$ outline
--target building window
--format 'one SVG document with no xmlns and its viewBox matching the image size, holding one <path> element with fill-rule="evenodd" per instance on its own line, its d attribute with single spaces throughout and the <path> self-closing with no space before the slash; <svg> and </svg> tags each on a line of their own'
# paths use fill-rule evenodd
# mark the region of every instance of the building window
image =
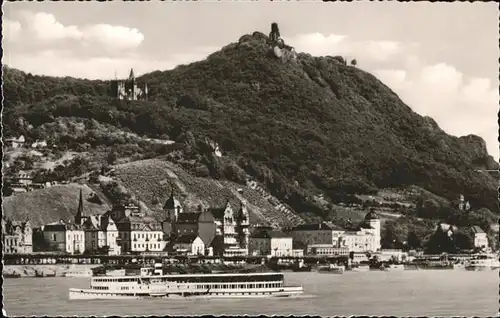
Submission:
<svg viewBox="0 0 500 318">
<path fill-rule="evenodd" d="M 53 234 L 52 237 L 53 241 L 56 241 L 56 234 Z"/>
</svg>

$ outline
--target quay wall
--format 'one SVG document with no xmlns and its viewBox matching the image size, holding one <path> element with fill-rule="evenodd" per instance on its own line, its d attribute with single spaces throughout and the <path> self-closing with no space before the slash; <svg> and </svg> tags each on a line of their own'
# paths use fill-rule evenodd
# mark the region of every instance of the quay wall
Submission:
<svg viewBox="0 0 500 318">
<path fill-rule="evenodd" d="M 4 265 L 2 271 L 2 275 L 6 275 L 19 274 L 23 277 L 36 277 L 37 274 L 46 277 L 54 276 L 59 277 L 63 276 L 69 269 L 90 269 L 101 265 L 96 264 L 71 264 L 73 265 L 65 264 L 44 264 L 40 265 Z"/>
<path fill-rule="evenodd" d="M 20 265 L 81 264 L 126 264 L 135 263 L 140 264 L 144 262 L 148 264 L 156 262 L 163 262 L 168 263 L 173 261 L 187 264 L 192 263 L 240 263 L 257 264 L 273 262 L 279 260 L 286 262 L 298 262 L 300 259 L 310 264 L 318 262 L 322 263 L 330 261 L 347 261 L 347 256 L 315 256 L 293 257 L 278 257 L 268 258 L 264 256 L 228 257 L 207 257 L 185 256 L 143 255 L 121 255 L 117 256 L 97 255 L 73 255 L 51 254 L 4 254 L 3 261 L 3 265 Z"/>
</svg>

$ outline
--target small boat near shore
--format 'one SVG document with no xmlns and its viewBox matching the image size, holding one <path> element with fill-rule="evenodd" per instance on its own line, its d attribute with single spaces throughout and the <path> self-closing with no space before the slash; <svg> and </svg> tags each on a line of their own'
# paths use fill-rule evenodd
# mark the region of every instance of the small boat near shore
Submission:
<svg viewBox="0 0 500 318">
<path fill-rule="evenodd" d="M 404 264 L 404 270 L 419 270 L 419 267 L 415 264 Z"/>
<path fill-rule="evenodd" d="M 40 270 L 36 270 L 35 273 L 35 277 L 41 278 L 44 277 L 56 277 L 56 272 L 46 273 L 44 273 L 44 272 Z"/>
<path fill-rule="evenodd" d="M 20 278 L 22 275 L 19 273 L 15 273 L 15 272 L 13 273 L 5 273 L 2 275 L 4 279 L 5 278 Z"/>
<path fill-rule="evenodd" d="M 310 265 L 306 265 L 303 260 L 297 263 L 292 266 L 292 271 L 295 272 L 310 272 L 312 269 Z"/>
<path fill-rule="evenodd" d="M 405 269 L 403 264 L 386 264 L 382 267 L 384 271 L 403 271 Z"/>
<path fill-rule="evenodd" d="M 253 298 L 286 297 L 296 296 L 303 293 L 303 286 L 285 286 L 283 273 L 249 273 L 201 274 L 164 275 L 155 265 L 155 268 L 142 268 L 139 275 L 121 276 L 96 276 L 91 278 L 90 287 L 85 289 L 75 288 L 69 288 L 69 300 L 88 299 L 127 299 L 156 298 Z"/>
<path fill-rule="evenodd" d="M 93 272 L 92 269 L 88 268 L 70 268 L 67 272 L 62 275 L 65 277 L 91 277 L 93 276 Z"/>
<path fill-rule="evenodd" d="M 496 270 L 500 269 L 500 261 L 495 256 L 491 255 L 481 255 L 471 260 L 465 264 L 465 270 L 470 271 L 481 271 Z"/>
<path fill-rule="evenodd" d="M 464 270 L 465 268 L 465 264 L 461 262 L 457 262 L 459 263 L 454 263 L 453 265 L 453 269 L 456 270 Z"/>
<path fill-rule="evenodd" d="M 317 273 L 332 274 L 343 274 L 345 270 L 345 267 L 343 266 L 332 264 L 328 264 L 330 265 L 322 266 L 318 266 L 317 271 L 319 272 Z"/>
<path fill-rule="evenodd" d="M 418 265 L 419 269 L 428 270 L 453 270 L 455 265 L 450 262 L 427 262 L 425 263 L 419 263 Z"/>
<path fill-rule="evenodd" d="M 365 264 L 362 264 L 358 265 L 354 265 L 347 269 L 345 269 L 354 272 L 365 272 L 370 271 L 370 269 L 369 265 Z"/>
</svg>

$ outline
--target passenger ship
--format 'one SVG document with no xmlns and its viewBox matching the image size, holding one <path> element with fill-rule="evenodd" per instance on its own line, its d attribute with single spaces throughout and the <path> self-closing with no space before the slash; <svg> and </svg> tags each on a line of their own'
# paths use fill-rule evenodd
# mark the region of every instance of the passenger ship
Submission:
<svg viewBox="0 0 500 318">
<path fill-rule="evenodd" d="M 303 294 L 303 286 L 284 286 L 284 275 L 279 273 L 204 274 L 163 275 L 162 264 L 156 264 L 154 268 L 141 268 L 140 275 L 130 276 L 110 276 L 92 277 L 89 289 L 69 288 L 69 299 L 119 299 L 128 298 L 135 299 L 156 297 L 165 298 L 207 298 L 220 297 L 224 298 L 271 297 L 288 297 Z"/>
</svg>

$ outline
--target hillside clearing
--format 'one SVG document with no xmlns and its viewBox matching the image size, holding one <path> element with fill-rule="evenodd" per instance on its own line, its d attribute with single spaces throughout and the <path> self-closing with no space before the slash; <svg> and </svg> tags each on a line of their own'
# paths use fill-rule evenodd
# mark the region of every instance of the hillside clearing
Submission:
<svg viewBox="0 0 500 318">
<path fill-rule="evenodd" d="M 84 201 L 84 212 L 86 215 L 95 214 L 103 214 L 111 208 L 105 202 L 101 205 L 86 201 L 94 191 L 86 185 L 72 184 L 67 185 L 60 185 L 7 197 L 5 197 L 2 204 L 4 216 L 11 217 L 15 220 L 23 221 L 28 217 L 33 226 L 39 226 L 62 219 L 66 221 L 73 219 L 77 209 L 80 189 L 82 189 Z"/>
</svg>

